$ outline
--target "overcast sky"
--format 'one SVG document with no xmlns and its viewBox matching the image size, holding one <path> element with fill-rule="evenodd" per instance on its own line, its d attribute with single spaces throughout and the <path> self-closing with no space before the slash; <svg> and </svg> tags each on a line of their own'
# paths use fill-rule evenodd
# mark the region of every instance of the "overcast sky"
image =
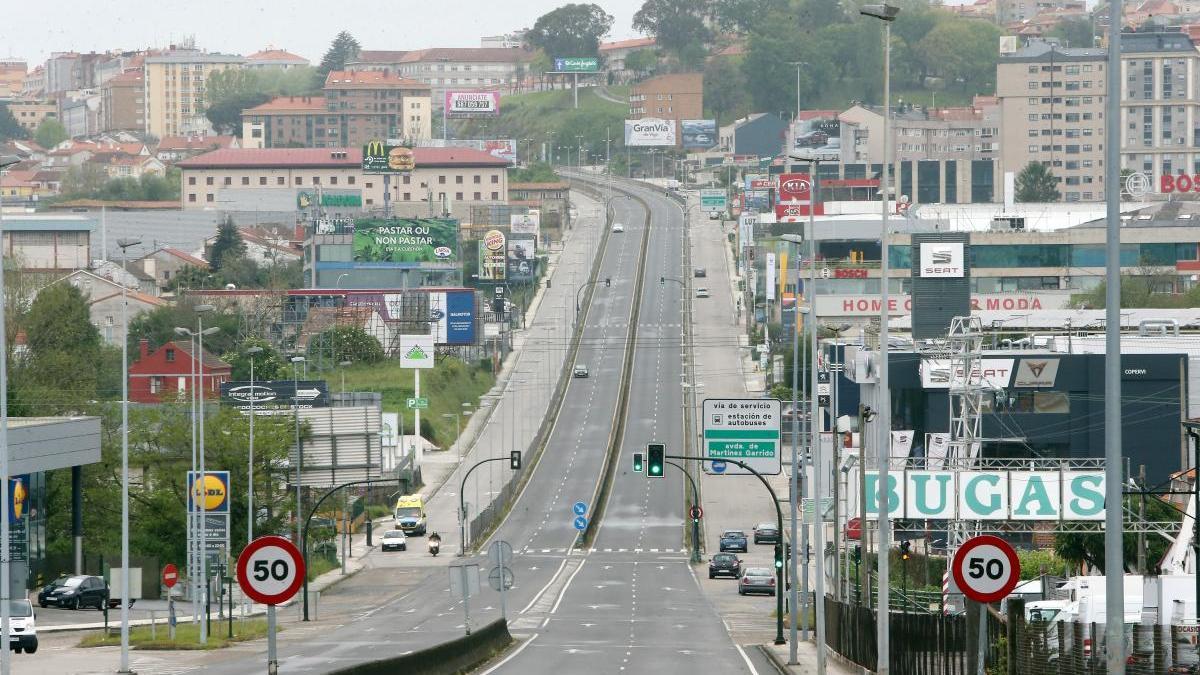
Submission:
<svg viewBox="0 0 1200 675">
<path fill-rule="evenodd" d="M 0 56 L 27 59 L 30 68 L 43 63 L 52 51 L 100 51 L 164 46 L 193 34 L 198 48 L 246 55 L 270 45 L 304 56 L 316 64 L 339 29 L 349 30 L 365 49 L 406 50 L 433 47 L 478 47 L 480 36 L 501 34 L 533 25 L 539 16 L 571 0 L 384 0 L 369 3 L 355 0 L 189 0 L 59 0 L 52 2 L 8 2 L 0 28 Z M 630 20 L 644 0 L 603 0 L 597 3 L 615 17 L 612 39 L 635 37 Z"/>
</svg>

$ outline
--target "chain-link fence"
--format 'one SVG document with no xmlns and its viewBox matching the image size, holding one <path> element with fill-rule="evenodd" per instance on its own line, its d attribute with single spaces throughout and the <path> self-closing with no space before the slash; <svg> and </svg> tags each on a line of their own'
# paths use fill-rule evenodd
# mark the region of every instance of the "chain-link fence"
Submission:
<svg viewBox="0 0 1200 675">
<path fill-rule="evenodd" d="M 1105 624 L 1066 622 L 1021 622 L 1017 623 L 1016 635 L 1012 651 L 1017 672 L 1023 675 L 1100 675 L 1105 673 Z M 1156 675 L 1166 673 L 1197 673 L 1200 660 L 1197 654 L 1197 627 L 1145 624 L 1126 624 L 1124 629 L 1126 672 L 1132 675 Z"/>
</svg>

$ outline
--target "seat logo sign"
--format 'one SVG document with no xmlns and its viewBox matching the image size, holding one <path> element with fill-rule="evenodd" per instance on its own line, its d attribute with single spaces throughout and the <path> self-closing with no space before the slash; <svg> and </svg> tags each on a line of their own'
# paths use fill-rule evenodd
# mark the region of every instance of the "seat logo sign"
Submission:
<svg viewBox="0 0 1200 675">
<path fill-rule="evenodd" d="M 1053 387 L 1055 383 L 1060 359 L 1021 359 L 1018 365 L 1013 383 L 1013 387 L 1047 388 Z"/>
<path fill-rule="evenodd" d="M 920 277 L 925 278 L 962 278 L 964 274 L 964 248 L 962 242 L 929 243 L 920 243 Z"/>
</svg>

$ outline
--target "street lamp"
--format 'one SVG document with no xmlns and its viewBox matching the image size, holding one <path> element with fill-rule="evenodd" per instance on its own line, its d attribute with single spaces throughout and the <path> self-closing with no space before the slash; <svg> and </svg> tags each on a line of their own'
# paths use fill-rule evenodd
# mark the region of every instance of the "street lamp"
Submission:
<svg viewBox="0 0 1200 675">
<path fill-rule="evenodd" d="M 293 404 L 296 452 L 296 539 L 297 543 L 303 542 L 301 530 L 303 517 L 301 489 L 302 456 L 300 442 L 299 404 L 298 389 L 298 365 L 305 362 L 305 356 L 292 356 L 290 360 L 293 371 Z"/>
<path fill-rule="evenodd" d="M 122 511 L 121 534 L 122 540 L 121 563 L 122 567 L 121 578 L 122 586 L 121 609 L 121 652 L 119 673 L 130 673 L 129 658 L 129 481 L 128 456 L 128 312 L 126 276 L 127 248 L 141 244 L 141 239 L 122 238 L 117 241 L 122 253 L 122 325 L 125 338 L 122 342 L 122 452 L 121 495 Z M 0 472 L 6 477 L 8 472 Z M 3 450 L 7 454 L 7 445 Z"/>
<path fill-rule="evenodd" d="M 11 654 L 8 645 L 11 633 L 10 626 L 10 535 L 9 516 L 10 502 L 8 477 L 9 473 L 9 448 L 7 438 L 9 423 L 7 408 L 7 359 L 2 357 L 7 353 L 5 330 L 4 302 L 0 301 L 0 504 L 0 555 L 3 559 L 0 563 L 0 640 L 4 643 L 0 655 L 0 670 L 5 675 L 9 674 Z M 12 156 L 2 156 L 0 160 L 0 176 L 2 176 L 5 168 L 19 162 L 19 158 Z M 4 298 L 3 272 L 0 264 L 0 299 Z M 2 236 L 2 197 L 0 197 L 0 236 Z"/>
<path fill-rule="evenodd" d="M 891 25 L 901 9 L 884 3 L 864 5 L 859 14 L 884 21 L 884 38 L 883 122 L 882 133 L 883 159 L 880 180 L 881 215 L 880 317 L 879 346 L 880 355 L 876 407 L 878 411 L 879 485 L 886 485 L 888 481 L 890 446 L 891 410 L 889 386 L 889 345 L 888 326 L 889 316 L 889 240 L 888 225 L 889 207 L 888 190 L 891 155 L 889 136 L 890 114 L 890 43 Z M 879 509 L 878 550 L 882 553 L 878 557 L 878 578 L 884 582 L 879 584 L 877 620 L 877 675 L 888 675 L 890 671 L 889 656 L 889 587 L 887 583 L 890 565 L 887 553 L 890 546 L 889 515 L 886 509 Z M 823 663 L 819 660 L 819 672 L 823 672 Z"/>
<path fill-rule="evenodd" d="M 253 493 L 254 475 L 253 471 L 254 453 L 254 403 L 256 395 L 255 386 L 255 372 L 254 357 L 263 352 L 263 348 L 255 346 L 247 349 L 246 353 L 250 359 L 249 436 L 248 471 L 248 513 L 247 540 L 248 544 L 253 541 L 254 510 L 253 503 Z"/>
<path fill-rule="evenodd" d="M 793 332 L 792 339 L 793 357 L 792 380 L 792 423 L 791 484 L 789 504 L 791 523 L 790 537 L 793 543 L 799 542 L 798 506 L 803 498 L 805 485 L 799 455 L 800 427 L 800 414 L 799 395 L 801 383 L 799 375 L 801 365 L 799 348 L 801 327 L 800 286 L 802 263 L 799 247 L 804 241 L 804 236 L 793 234 L 784 234 L 780 238 L 796 245 L 796 291 L 793 298 Z M 793 582 L 790 590 L 791 636 L 789 651 L 789 663 L 796 663 L 797 621 L 799 611 L 797 589 L 794 582 L 798 575 L 798 555 L 789 557 L 789 575 Z M 804 622 L 807 637 L 807 612 L 798 618 Z M 807 565 L 805 571 L 805 583 L 807 579 Z M 810 212 L 813 203 L 810 199 Z M 809 293 L 813 292 L 810 286 Z"/>
</svg>

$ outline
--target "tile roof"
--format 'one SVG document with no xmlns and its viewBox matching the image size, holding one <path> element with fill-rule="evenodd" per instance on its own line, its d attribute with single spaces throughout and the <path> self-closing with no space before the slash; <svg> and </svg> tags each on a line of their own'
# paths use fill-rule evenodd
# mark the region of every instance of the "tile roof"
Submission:
<svg viewBox="0 0 1200 675">
<path fill-rule="evenodd" d="M 217 150 L 178 162 L 177 166 L 188 169 L 238 167 L 357 167 L 362 165 L 362 148 L 270 148 L 264 149 L 230 148 Z M 413 148 L 414 157 L 417 167 L 452 166 L 474 166 L 507 167 L 509 162 L 481 150 L 470 148 L 425 148 Z"/>
<path fill-rule="evenodd" d="M 330 71 L 326 78 L 324 88 L 332 88 L 351 87 L 360 86 L 367 87 L 390 86 L 401 86 L 413 88 L 429 89 L 429 85 L 418 81 L 402 77 L 395 73 L 389 71 L 369 70 L 349 70 L 345 71 Z"/>
<path fill-rule="evenodd" d="M 209 263 L 202 259 L 172 247 L 163 246 L 159 251 L 178 258 L 187 263 L 195 266 L 209 268 Z"/>
<path fill-rule="evenodd" d="M 278 112 L 326 111 L 326 99 L 322 96 L 280 96 L 257 106 L 243 110 L 243 114 L 258 114 Z"/>
<path fill-rule="evenodd" d="M 157 151 L 170 150 L 206 150 L 230 147 L 236 137 L 223 135 L 201 136 L 196 136 L 164 136 L 158 144 Z"/>
<path fill-rule="evenodd" d="M 656 42 L 655 38 L 649 37 L 643 37 L 599 44 L 599 52 L 612 51 L 622 49 L 630 49 L 652 47 L 656 46 Z"/>
<path fill-rule="evenodd" d="M 471 48 L 432 48 L 408 52 L 402 57 L 401 62 L 408 63 L 430 61 L 457 62 L 494 62 L 533 61 L 538 53 L 519 48 L 485 47 Z"/>
<path fill-rule="evenodd" d="M 289 61 L 309 63 L 308 59 L 289 52 L 282 49 L 273 49 L 269 48 L 251 54 L 246 57 L 247 61 Z"/>
<path fill-rule="evenodd" d="M 207 350 L 202 350 L 200 357 L 200 361 L 204 368 L 212 370 L 232 370 L 232 365 L 215 356 Z M 174 348 L 190 356 L 192 355 L 190 339 L 189 341 L 181 341 L 177 340 L 169 343 Z M 211 374 L 206 371 L 205 375 Z"/>
<path fill-rule="evenodd" d="M 407 50 L 361 50 L 353 63 L 391 63 L 398 62 L 406 55 L 411 52 Z"/>
<path fill-rule="evenodd" d="M 116 210 L 180 210 L 180 206 L 178 200 L 151 201 L 147 200 L 116 200 L 110 201 L 94 199 L 77 199 L 57 202 L 51 208 L 58 209 L 87 208 L 96 208 L 105 207 Z M 56 175 L 53 180 L 61 181 L 61 175 Z M 36 180 L 47 180 L 40 177 Z"/>
</svg>

